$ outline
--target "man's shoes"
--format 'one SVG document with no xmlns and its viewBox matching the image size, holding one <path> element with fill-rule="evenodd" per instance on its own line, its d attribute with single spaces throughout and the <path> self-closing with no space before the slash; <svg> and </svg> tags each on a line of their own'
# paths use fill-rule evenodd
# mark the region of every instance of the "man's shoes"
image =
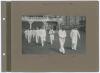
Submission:
<svg viewBox="0 0 100 73">
<path fill-rule="evenodd" d="M 72 47 L 72 50 L 78 50 L 76 48 Z"/>
<path fill-rule="evenodd" d="M 72 50 L 76 50 L 78 49 L 72 48 Z"/>
<path fill-rule="evenodd" d="M 59 49 L 59 52 L 63 54 L 64 55 L 65 54 L 65 50 L 63 49 Z"/>
</svg>

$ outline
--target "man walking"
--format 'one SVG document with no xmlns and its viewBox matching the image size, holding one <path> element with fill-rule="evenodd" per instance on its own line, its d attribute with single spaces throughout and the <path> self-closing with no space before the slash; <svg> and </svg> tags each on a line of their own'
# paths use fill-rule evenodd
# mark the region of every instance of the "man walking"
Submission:
<svg viewBox="0 0 100 73">
<path fill-rule="evenodd" d="M 36 30 L 33 29 L 32 33 L 33 35 L 33 40 L 35 38 L 36 34 Z"/>
<path fill-rule="evenodd" d="M 28 30 L 26 30 L 24 31 L 25 37 L 28 41 Z"/>
<path fill-rule="evenodd" d="M 60 28 L 58 35 L 59 33 L 59 37 L 60 47 L 59 51 L 63 54 L 65 54 L 64 44 L 65 44 L 66 32 L 63 27 L 61 30 Z"/>
<path fill-rule="evenodd" d="M 76 29 L 78 28 L 75 28 L 71 30 L 70 36 L 72 40 L 72 49 L 75 50 L 76 50 L 77 46 L 78 36 L 80 40 L 80 35 L 78 30 Z"/>
<path fill-rule="evenodd" d="M 42 47 L 44 46 L 44 42 L 46 41 L 46 30 L 42 28 L 40 30 L 40 35 Z"/>
<path fill-rule="evenodd" d="M 36 43 L 40 42 L 39 41 L 40 31 L 38 27 L 36 29 Z"/>
<path fill-rule="evenodd" d="M 52 29 L 49 30 L 50 38 L 50 42 L 52 46 L 54 39 L 54 30 Z"/>
</svg>

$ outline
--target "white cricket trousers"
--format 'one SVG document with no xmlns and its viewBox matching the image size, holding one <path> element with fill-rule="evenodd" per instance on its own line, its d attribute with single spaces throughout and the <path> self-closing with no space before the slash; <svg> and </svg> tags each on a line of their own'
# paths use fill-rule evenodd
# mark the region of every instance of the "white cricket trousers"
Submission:
<svg viewBox="0 0 100 73">
<path fill-rule="evenodd" d="M 72 39 L 72 49 L 76 50 L 77 46 L 77 39 Z"/>
<path fill-rule="evenodd" d="M 60 44 L 60 49 L 64 51 L 65 50 L 64 47 L 65 42 L 65 38 L 59 38 Z"/>
<path fill-rule="evenodd" d="M 45 36 L 41 36 L 41 43 L 43 47 L 44 45 L 45 40 L 46 42 Z"/>
<path fill-rule="evenodd" d="M 77 46 L 77 41 L 72 41 L 72 49 L 76 50 Z"/>
<path fill-rule="evenodd" d="M 32 36 L 32 32 L 31 29 L 28 33 L 28 43 L 31 43 Z"/>
<path fill-rule="evenodd" d="M 40 36 L 36 35 L 36 43 L 40 42 L 39 41 L 39 37 Z"/>
<path fill-rule="evenodd" d="M 50 35 L 50 40 L 51 44 L 53 44 L 54 36 L 55 35 Z"/>
</svg>

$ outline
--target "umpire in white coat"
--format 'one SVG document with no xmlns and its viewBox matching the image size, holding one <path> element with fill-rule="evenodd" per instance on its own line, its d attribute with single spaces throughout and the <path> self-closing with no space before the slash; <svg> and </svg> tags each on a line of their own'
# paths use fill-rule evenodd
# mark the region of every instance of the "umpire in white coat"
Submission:
<svg viewBox="0 0 100 73">
<path fill-rule="evenodd" d="M 77 31 L 77 27 L 75 27 L 75 28 L 71 30 L 70 36 L 72 41 L 72 49 L 75 50 L 76 50 L 77 46 L 78 36 L 80 40 L 80 34 L 78 30 Z"/>
</svg>

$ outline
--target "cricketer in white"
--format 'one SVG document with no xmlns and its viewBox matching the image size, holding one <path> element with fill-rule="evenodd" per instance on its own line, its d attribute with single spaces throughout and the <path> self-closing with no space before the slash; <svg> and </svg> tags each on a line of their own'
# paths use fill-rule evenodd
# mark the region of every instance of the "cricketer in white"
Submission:
<svg viewBox="0 0 100 73">
<path fill-rule="evenodd" d="M 59 35 L 60 48 L 59 51 L 64 54 L 65 54 L 64 43 L 65 45 L 65 39 L 67 35 L 65 30 L 63 28 L 61 29 L 60 29 L 58 33 Z"/>
<path fill-rule="evenodd" d="M 80 34 L 78 30 L 76 29 L 78 28 L 75 28 L 71 30 L 70 36 L 72 40 L 72 49 L 75 50 L 76 50 L 77 46 L 78 36 L 80 40 Z"/>
<path fill-rule="evenodd" d="M 55 33 L 53 29 L 50 29 L 49 31 L 50 37 L 50 41 L 52 46 L 54 39 L 54 33 Z"/>
</svg>

